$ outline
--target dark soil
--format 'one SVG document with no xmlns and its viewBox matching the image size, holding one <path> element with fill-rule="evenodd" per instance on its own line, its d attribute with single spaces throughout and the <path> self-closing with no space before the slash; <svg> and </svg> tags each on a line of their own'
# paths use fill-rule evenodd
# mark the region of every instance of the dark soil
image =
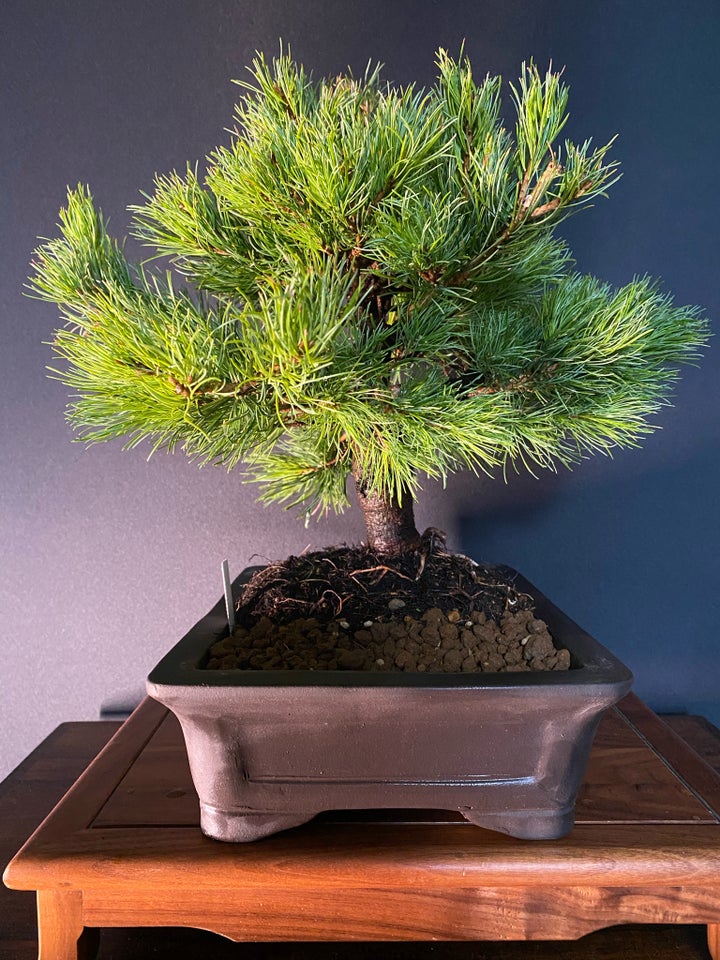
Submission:
<svg viewBox="0 0 720 960">
<path fill-rule="evenodd" d="M 238 603 L 235 634 L 212 645 L 208 669 L 414 671 L 419 672 L 491 672 L 539 670 L 567 670 L 570 666 L 569 651 L 557 649 L 545 623 L 534 616 L 531 597 L 518 591 L 495 567 L 476 565 L 467 558 L 446 552 L 442 536 L 430 529 L 417 550 L 397 558 L 379 557 L 363 547 L 345 547 L 293 557 L 260 569 L 247 584 Z"/>
</svg>

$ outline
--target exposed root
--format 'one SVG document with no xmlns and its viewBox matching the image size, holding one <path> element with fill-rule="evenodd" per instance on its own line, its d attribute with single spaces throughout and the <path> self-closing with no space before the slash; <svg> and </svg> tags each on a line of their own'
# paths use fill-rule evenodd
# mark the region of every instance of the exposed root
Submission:
<svg viewBox="0 0 720 960">
<path fill-rule="evenodd" d="M 364 547 L 340 547 L 305 554 L 269 565 L 258 571 L 245 588 L 238 605 L 238 622 L 250 626 L 263 616 L 278 625 L 309 617 L 326 622 L 341 615 L 355 629 L 368 620 L 387 620 L 391 618 L 388 605 L 392 600 L 405 616 L 420 618 L 430 607 L 445 611 L 458 610 L 465 620 L 476 610 L 492 620 L 499 620 L 505 612 L 530 609 L 532 601 L 499 575 L 495 568 L 477 566 L 468 558 L 447 552 L 443 536 L 432 528 L 423 535 L 417 549 L 389 560 Z"/>
</svg>

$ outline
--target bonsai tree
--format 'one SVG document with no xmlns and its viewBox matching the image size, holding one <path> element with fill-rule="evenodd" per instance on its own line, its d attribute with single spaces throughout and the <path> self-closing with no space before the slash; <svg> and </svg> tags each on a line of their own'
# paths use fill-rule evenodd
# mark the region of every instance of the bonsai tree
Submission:
<svg viewBox="0 0 720 960">
<path fill-rule="evenodd" d="M 143 441 L 230 468 L 242 462 L 263 485 L 263 498 L 301 506 L 309 515 L 346 506 L 348 477 L 354 480 L 367 528 L 368 545 L 377 555 L 394 557 L 419 545 L 412 509 L 420 473 L 440 478 L 464 466 L 483 471 L 508 464 L 546 468 L 635 443 L 652 428 L 648 419 L 666 401 L 680 362 L 694 359 L 708 332 L 696 308 L 675 305 L 649 278 L 636 278 L 620 289 L 574 271 L 568 248 L 554 233 L 565 217 L 603 194 L 618 174 L 605 146 L 560 142 L 569 91 L 558 74 L 526 65 L 511 93 L 517 119 L 509 130 L 501 118 L 501 78 L 474 81 L 469 63 L 439 51 L 437 84 L 427 91 L 381 83 L 378 71 L 315 82 L 286 54 L 269 64 L 259 56 L 238 106 L 233 141 L 211 153 L 203 179 L 195 168 L 157 178 L 154 192 L 133 209 L 135 233 L 188 284 L 179 288 L 173 274 L 130 265 L 83 186 L 71 191 L 61 215 L 62 235 L 37 249 L 32 290 L 60 306 L 67 325 L 56 334 L 55 351 L 66 363 L 57 374 L 76 394 L 68 413 L 83 439 L 97 441 L 125 435 L 131 447 Z"/>
</svg>

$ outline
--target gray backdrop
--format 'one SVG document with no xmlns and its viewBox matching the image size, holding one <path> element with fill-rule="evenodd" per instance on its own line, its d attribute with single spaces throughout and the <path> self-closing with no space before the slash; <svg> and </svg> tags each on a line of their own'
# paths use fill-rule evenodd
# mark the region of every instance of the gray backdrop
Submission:
<svg viewBox="0 0 720 960">
<path fill-rule="evenodd" d="M 361 537 L 355 514 L 306 528 L 281 509 L 255 505 L 256 491 L 235 474 L 192 466 L 179 457 L 122 452 L 120 442 L 88 449 L 73 443 L 63 417 L 66 389 L 44 376 L 57 311 L 20 293 L 37 235 L 52 236 L 67 184 L 88 183 L 118 235 L 127 230 L 126 206 L 151 187 L 153 175 L 201 158 L 227 135 L 236 86 L 256 48 L 273 54 L 281 36 L 316 75 L 363 69 L 369 57 L 384 62 L 389 79 L 432 83 L 437 45 L 456 51 L 463 37 L 478 76 L 490 70 L 514 80 L 524 58 L 567 67 L 575 138 L 620 136 L 616 147 L 625 175 L 610 197 L 566 226 L 580 268 L 621 284 L 637 272 L 661 276 L 680 302 L 695 302 L 717 313 L 719 90 L 717 63 L 720 23 L 718 0 L 579 3 L 575 0 L 424 0 L 417 2 L 306 0 L 127 0 L 116 4 L 85 0 L 4 0 L 0 14 L 2 255 L 0 262 L 2 353 L 2 577 L 3 681 L 0 770 L 8 769 L 60 721 L 96 717 L 101 703 L 133 698 L 152 664 L 219 595 L 219 562 L 226 555 L 235 573 L 251 560 Z M 672 407 L 644 448 L 537 479 L 453 477 L 446 487 L 426 484 L 417 521 L 446 528 L 454 547 L 480 558 L 513 563 L 630 664 L 637 676 L 636 690 L 658 709 L 700 710 L 720 721 L 717 656 L 718 610 L 718 382 L 720 354 L 715 346 L 700 368 L 687 371 Z"/>
</svg>

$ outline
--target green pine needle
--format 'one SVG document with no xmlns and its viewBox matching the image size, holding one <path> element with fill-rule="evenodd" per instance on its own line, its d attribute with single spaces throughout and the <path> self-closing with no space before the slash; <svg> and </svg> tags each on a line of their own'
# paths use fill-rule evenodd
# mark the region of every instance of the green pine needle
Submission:
<svg viewBox="0 0 720 960">
<path fill-rule="evenodd" d="M 525 65 L 511 95 L 517 118 L 512 133 L 502 126 L 500 77 L 475 82 L 469 62 L 438 52 L 438 83 L 429 90 L 388 86 L 372 64 L 360 80 L 350 75 L 316 83 L 289 55 L 255 61 L 250 82 L 242 82 L 233 140 L 212 153 L 202 182 L 195 167 L 156 178 L 154 192 L 133 208 L 135 234 L 182 277 L 189 289 L 175 289 L 172 276 L 129 265 L 84 186 L 71 190 L 60 216 L 60 235 L 36 250 L 31 292 L 60 306 L 65 322 L 53 345 L 62 366 L 52 372 L 74 391 L 68 417 L 88 442 L 124 436 L 129 444 L 183 450 L 192 458 L 233 467 L 242 462 L 264 486 L 264 497 L 318 513 L 346 505 L 346 479 L 352 472 L 370 492 L 399 498 L 418 489 L 418 473 L 443 478 L 462 467 L 485 471 L 509 464 L 549 468 L 621 446 L 634 446 L 653 428 L 649 419 L 667 402 L 680 364 L 695 361 L 708 338 L 708 325 L 696 307 L 677 307 L 649 278 L 636 278 L 619 290 L 573 271 L 569 252 L 554 230 L 567 215 L 605 193 L 619 174 L 606 146 L 559 141 L 567 119 L 568 89 L 557 73 Z"/>
</svg>

